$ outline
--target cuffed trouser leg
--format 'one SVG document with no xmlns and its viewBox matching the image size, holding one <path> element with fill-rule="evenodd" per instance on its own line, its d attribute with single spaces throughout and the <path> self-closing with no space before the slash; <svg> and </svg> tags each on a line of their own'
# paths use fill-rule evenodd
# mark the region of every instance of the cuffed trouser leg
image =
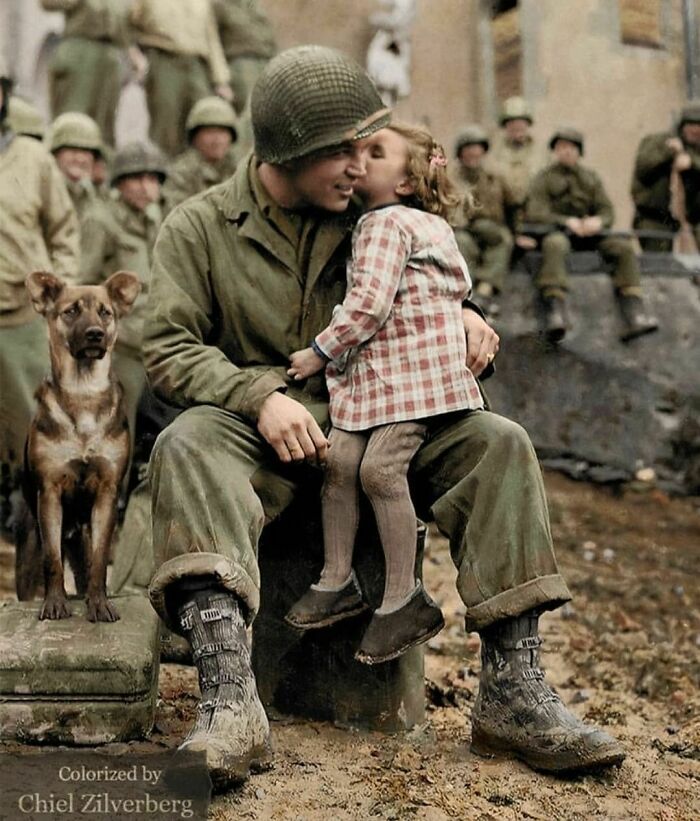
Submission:
<svg viewBox="0 0 700 821">
<path fill-rule="evenodd" d="M 605 262 L 612 266 L 612 277 L 615 288 L 619 290 L 625 288 L 640 286 L 640 270 L 638 261 L 631 240 L 615 237 L 603 238 L 598 244 L 598 250 Z"/>
<path fill-rule="evenodd" d="M 544 488 L 539 464 L 528 435 L 518 424 L 487 411 L 474 411 L 452 416 L 438 428 L 429 428 L 428 438 L 415 457 L 409 478 L 419 515 L 433 517 L 439 529 L 449 540 L 452 556 L 458 571 L 457 588 L 467 608 L 466 621 L 468 629 L 477 630 L 501 619 L 519 615 L 535 607 L 552 609 L 572 598 L 559 572 L 553 550 Z"/>
<path fill-rule="evenodd" d="M 246 617 L 250 623 L 258 609 L 260 581 L 257 559 L 257 544 L 265 521 L 276 517 L 291 501 L 299 481 L 310 481 L 303 467 L 292 468 L 286 473 L 272 450 L 260 437 L 252 426 L 239 417 L 212 406 L 201 406 L 184 411 L 157 439 L 150 462 L 153 538 L 157 569 L 149 587 L 149 594 L 155 608 L 171 629 L 178 630 L 165 606 L 165 590 L 171 584 L 189 575 L 214 575 L 220 585 L 234 593 L 245 605 Z"/>
<path fill-rule="evenodd" d="M 542 264 L 535 278 L 535 286 L 544 292 L 548 289 L 568 290 L 568 273 L 566 267 L 566 258 L 571 249 L 571 244 L 565 233 L 557 231 L 549 234 L 542 241 L 541 247 L 542 253 Z"/>
</svg>

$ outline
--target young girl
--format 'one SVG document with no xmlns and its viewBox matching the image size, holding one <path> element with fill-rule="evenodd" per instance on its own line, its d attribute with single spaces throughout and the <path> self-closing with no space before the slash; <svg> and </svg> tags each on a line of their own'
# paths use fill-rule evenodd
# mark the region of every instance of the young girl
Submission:
<svg viewBox="0 0 700 821">
<path fill-rule="evenodd" d="M 442 613 L 415 577 L 416 519 L 407 481 L 408 465 L 426 437 L 426 419 L 442 414 L 483 407 L 480 391 L 466 364 L 466 344 L 461 307 L 471 288 L 469 272 L 445 217 L 459 203 L 447 176 L 445 152 L 424 129 L 394 124 L 367 138 L 367 173 L 354 186 L 369 208 L 355 228 L 346 297 L 329 324 L 306 349 L 291 354 L 289 375 L 301 380 L 326 367 L 332 426 L 322 499 L 325 561 L 321 577 L 287 613 L 287 622 L 301 629 L 322 627 L 366 610 L 351 563 L 359 516 L 359 485 L 372 505 L 385 556 L 386 572 L 384 596 L 365 633 L 355 658 L 367 663 L 384 662 L 438 633 L 444 624 Z"/>
</svg>

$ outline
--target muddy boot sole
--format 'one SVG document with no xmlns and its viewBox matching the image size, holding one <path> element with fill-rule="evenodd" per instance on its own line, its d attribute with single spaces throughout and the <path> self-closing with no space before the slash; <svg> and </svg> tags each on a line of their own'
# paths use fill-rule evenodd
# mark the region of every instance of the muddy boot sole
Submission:
<svg viewBox="0 0 700 821">
<path fill-rule="evenodd" d="M 535 770 L 548 773 L 572 774 L 599 770 L 615 766 L 620 767 L 627 755 L 617 742 L 613 740 L 607 744 L 603 744 L 593 750 L 550 751 L 529 749 L 523 745 L 508 739 L 502 739 L 477 728 L 473 728 L 470 749 L 476 755 L 487 758 L 495 757 L 520 760 Z"/>
</svg>

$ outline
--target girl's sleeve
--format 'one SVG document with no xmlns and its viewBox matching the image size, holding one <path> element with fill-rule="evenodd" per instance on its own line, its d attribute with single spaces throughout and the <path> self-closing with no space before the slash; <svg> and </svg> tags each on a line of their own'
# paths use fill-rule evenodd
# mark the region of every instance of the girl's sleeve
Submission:
<svg viewBox="0 0 700 821">
<path fill-rule="evenodd" d="M 315 339 L 316 344 L 329 359 L 338 359 L 345 351 L 370 339 L 383 325 L 390 314 L 411 249 L 411 237 L 386 209 L 371 213 L 362 219 L 353 237 L 352 257 L 349 266 L 349 289 L 342 304 L 334 314 L 330 324 Z"/>
</svg>

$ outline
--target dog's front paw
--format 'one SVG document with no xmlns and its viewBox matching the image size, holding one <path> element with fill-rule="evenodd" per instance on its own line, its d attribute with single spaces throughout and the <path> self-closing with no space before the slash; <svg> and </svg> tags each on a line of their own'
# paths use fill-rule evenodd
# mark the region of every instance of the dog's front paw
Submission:
<svg viewBox="0 0 700 821">
<path fill-rule="evenodd" d="M 87 612 L 87 619 L 91 622 L 101 621 L 106 622 L 114 622 L 120 619 L 119 614 L 114 605 L 110 603 L 106 596 L 103 595 L 99 596 L 86 598 Z"/>
<path fill-rule="evenodd" d="M 48 619 L 53 620 L 68 618 L 72 615 L 66 599 L 63 595 L 48 595 L 44 601 L 42 608 L 39 615 L 40 620 Z"/>
</svg>

